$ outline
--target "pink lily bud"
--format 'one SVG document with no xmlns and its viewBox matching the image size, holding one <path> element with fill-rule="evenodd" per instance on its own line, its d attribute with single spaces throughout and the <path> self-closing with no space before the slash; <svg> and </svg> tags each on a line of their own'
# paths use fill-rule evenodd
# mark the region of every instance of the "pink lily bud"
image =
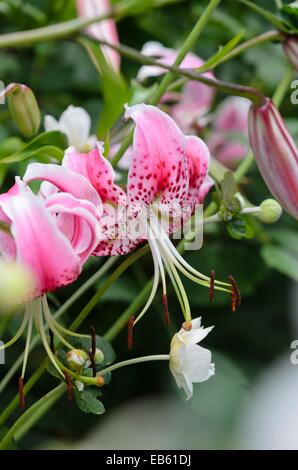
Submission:
<svg viewBox="0 0 298 470">
<path fill-rule="evenodd" d="M 108 19 L 89 25 L 86 29 L 86 31 L 90 37 L 96 40 L 105 40 L 109 42 L 117 44 L 119 43 L 117 30 L 115 21 L 112 19 Z M 111 5 L 109 0 L 76 0 L 76 7 L 80 17 L 94 17 L 100 15 L 107 15 L 111 10 Z M 115 51 L 103 45 L 102 49 L 108 61 L 116 71 L 119 71 L 120 65 L 120 55 Z"/>
<path fill-rule="evenodd" d="M 269 98 L 265 98 L 264 103 L 258 107 L 252 104 L 249 115 L 249 134 L 251 146 L 261 173 L 270 191 L 285 210 L 296 219 L 298 219 L 298 152 L 294 141 L 285 125 L 279 112 L 273 103 Z"/>
<path fill-rule="evenodd" d="M 288 35 L 283 43 L 283 47 L 286 54 L 290 62 L 297 71 L 298 69 L 298 36 L 294 35 Z"/>
</svg>

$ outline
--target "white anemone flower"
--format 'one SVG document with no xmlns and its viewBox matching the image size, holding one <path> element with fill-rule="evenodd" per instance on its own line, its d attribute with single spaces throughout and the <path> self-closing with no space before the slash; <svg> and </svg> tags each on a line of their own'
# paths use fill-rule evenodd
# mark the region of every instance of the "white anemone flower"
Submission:
<svg viewBox="0 0 298 470">
<path fill-rule="evenodd" d="M 80 152 L 86 152 L 92 149 L 96 144 L 96 136 L 90 135 L 91 127 L 91 120 L 89 115 L 85 109 L 71 105 L 60 115 L 59 121 L 50 115 L 46 115 L 44 119 L 44 126 L 46 131 L 51 131 L 58 130 L 65 134 L 67 138 L 69 146 L 73 147 Z"/>
<path fill-rule="evenodd" d="M 215 367 L 213 363 L 211 363 L 211 353 L 209 350 L 196 345 L 206 337 L 213 328 L 213 327 L 204 328 L 201 324 L 201 317 L 191 320 L 191 329 L 187 330 L 183 328 L 173 336 L 171 343 L 170 354 L 170 369 L 179 388 L 183 388 L 189 401 L 193 394 L 193 383 L 203 382 L 209 379 L 215 372 Z"/>
</svg>

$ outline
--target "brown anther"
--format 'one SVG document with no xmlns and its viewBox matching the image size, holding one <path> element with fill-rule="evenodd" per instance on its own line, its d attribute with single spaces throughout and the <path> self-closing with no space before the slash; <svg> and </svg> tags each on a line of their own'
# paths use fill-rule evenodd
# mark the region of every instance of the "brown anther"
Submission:
<svg viewBox="0 0 298 470">
<path fill-rule="evenodd" d="M 69 374 L 65 371 L 64 372 L 65 380 L 67 387 L 67 395 L 68 401 L 72 401 L 73 399 L 73 387 L 72 380 Z"/>
<path fill-rule="evenodd" d="M 50 348 L 53 354 L 55 354 L 54 339 L 54 335 L 52 330 L 50 329 L 49 328 L 50 344 Z"/>
<path fill-rule="evenodd" d="M 165 324 L 168 325 L 169 325 L 170 321 L 170 317 L 169 313 L 168 304 L 167 295 L 164 293 L 162 296 L 162 301 L 164 309 L 164 316 Z"/>
<path fill-rule="evenodd" d="M 96 385 L 99 386 L 99 387 L 104 385 L 105 381 L 104 377 L 100 376 L 97 376 L 96 379 Z"/>
<path fill-rule="evenodd" d="M 92 356 L 95 356 L 96 350 L 96 333 L 95 329 L 92 325 L 90 326 L 91 332 L 91 350 Z"/>
<path fill-rule="evenodd" d="M 133 346 L 133 330 L 135 318 L 135 316 L 132 316 L 128 322 L 128 332 L 127 341 L 128 349 L 131 350 Z"/>
<path fill-rule="evenodd" d="M 186 321 L 182 323 L 182 328 L 186 331 L 191 331 L 192 329 L 192 322 L 190 321 Z"/>
<path fill-rule="evenodd" d="M 238 306 L 239 307 L 241 304 L 241 294 L 237 284 L 236 281 L 232 275 L 229 275 L 228 277 L 232 287 L 231 299 L 231 303 L 232 311 L 235 312 Z"/>
<path fill-rule="evenodd" d="M 94 378 L 96 375 L 96 365 L 95 361 L 94 356 L 92 353 L 92 351 L 88 351 L 88 354 L 91 364 L 93 376 Z"/>
<path fill-rule="evenodd" d="M 21 409 L 24 409 L 25 405 L 25 401 L 24 386 L 24 382 L 22 377 L 19 377 L 18 381 L 18 385 L 19 401 L 19 405 Z"/>
<path fill-rule="evenodd" d="M 215 272 L 216 271 L 212 270 L 210 272 L 210 281 L 209 298 L 211 303 L 213 302 L 214 298 L 214 290 L 215 276 Z"/>
</svg>

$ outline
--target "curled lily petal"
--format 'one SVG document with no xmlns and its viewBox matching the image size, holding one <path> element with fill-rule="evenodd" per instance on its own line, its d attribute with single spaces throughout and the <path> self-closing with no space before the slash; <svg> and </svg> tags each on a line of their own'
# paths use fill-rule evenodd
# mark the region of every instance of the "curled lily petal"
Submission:
<svg viewBox="0 0 298 470">
<path fill-rule="evenodd" d="M 32 296 L 37 296 L 60 287 L 68 284 L 76 279 L 81 271 L 82 264 L 79 257 L 74 251 L 69 241 L 58 229 L 54 219 L 38 197 L 33 194 L 30 189 L 24 186 L 20 183 L 20 193 L 2 204 L 2 208 L 11 221 L 11 231 L 16 247 L 16 261 L 28 268 L 34 277 L 36 284 L 36 289 Z"/>
<path fill-rule="evenodd" d="M 91 201 L 98 209 L 101 205 L 101 200 L 99 195 L 88 180 L 83 176 L 68 169 L 63 166 L 52 164 L 33 163 L 28 166 L 23 179 L 26 183 L 30 183 L 31 181 L 38 180 L 46 181 L 57 187 L 60 191 L 69 193 L 80 199 L 85 199 Z"/>
<path fill-rule="evenodd" d="M 200 189 L 204 181 L 207 176 L 209 165 L 210 156 L 208 148 L 204 142 L 199 138 L 195 136 L 187 136 L 186 139 L 186 154 L 188 159 L 189 177 L 189 187 L 188 194 L 185 199 L 185 204 L 189 204 L 192 212 L 193 212 L 195 204 L 202 202 L 202 191 L 200 194 Z"/>
<path fill-rule="evenodd" d="M 95 207 L 88 201 L 80 200 L 67 193 L 59 193 L 52 196 L 45 201 L 45 207 L 49 209 L 52 213 L 58 213 L 57 226 L 68 238 L 76 254 L 80 257 L 81 263 L 85 262 L 91 254 L 97 245 L 101 235 L 100 227 L 97 220 L 98 215 Z"/>
<path fill-rule="evenodd" d="M 103 151 L 102 147 L 99 143 L 96 148 L 87 153 L 81 154 L 76 152 L 74 148 L 71 148 L 66 151 L 63 161 L 63 165 L 74 172 L 83 176 L 88 179 L 99 195 L 103 203 L 110 202 L 114 204 L 119 204 L 126 205 L 126 197 L 125 193 L 118 185 L 114 184 L 115 174 L 110 162 L 103 156 Z"/>
</svg>

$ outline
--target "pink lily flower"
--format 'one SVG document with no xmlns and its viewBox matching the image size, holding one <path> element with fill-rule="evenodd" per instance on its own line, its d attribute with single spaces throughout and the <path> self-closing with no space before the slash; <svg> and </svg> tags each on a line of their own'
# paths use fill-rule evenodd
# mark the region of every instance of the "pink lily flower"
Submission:
<svg viewBox="0 0 298 470">
<path fill-rule="evenodd" d="M 247 154 L 249 148 L 248 135 L 248 117 L 250 105 L 250 101 L 248 99 L 240 97 L 229 97 L 223 101 L 216 114 L 212 130 L 207 141 L 209 149 L 212 155 L 222 163 L 232 168 Z"/>
<path fill-rule="evenodd" d="M 24 378 L 32 330 L 33 320 L 37 326 L 44 346 L 51 361 L 62 377 L 64 376 L 50 347 L 46 338 L 44 322 L 50 329 L 68 348 L 73 349 L 72 345 L 63 338 L 62 333 L 72 335 L 73 333 L 65 329 L 52 317 L 46 298 L 47 293 L 56 289 L 74 282 L 80 274 L 84 264 L 98 243 L 96 210 L 92 203 L 84 199 L 79 199 L 68 193 L 62 193 L 53 194 L 45 200 L 35 195 L 31 190 L 18 176 L 15 185 L 5 194 L 0 195 L 0 220 L 9 226 L 9 232 L 0 231 L 0 254 L 5 263 L 16 263 L 25 268 L 32 277 L 33 285 L 25 300 L 25 313 L 20 328 L 14 337 L 0 348 L 3 349 L 15 343 L 27 327 L 27 337 L 21 381 Z"/>
<path fill-rule="evenodd" d="M 165 271 L 167 271 L 176 291 L 186 320 L 191 319 L 190 308 L 186 294 L 178 273 L 178 270 L 196 283 L 209 287 L 211 280 L 188 264 L 179 253 L 169 238 L 170 234 L 176 231 L 181 222 L 189 220 L 197 205 L 202 203 L 213 182 L 208 175 L 209 150 L 202 140 L 195 136 L 185 136 L 174 121 L 168 115 L 157 108 L 149 105 L 141 104 L 126 109 L 126 118 L 134 119 L 135 125 L 134 138 L 126 192 L 114 183 L 114 171 L 109 162 L 103 157 L 100 147 L 85 154 L 79 154 L 73 149 L 67 150 L 62 167 L 50 165 L 55 168 L 55 176 L 49 176 L 48 165 L 38 164 L 29 165 L 25 178 L 26 182 L 35 179 L 45 180 L 61 188 L 61 184 L 73 190 L 66 180 L 78 173 L 88 181 L 100 196 L 104 205 L 103 217 L 106 221 L 106 229 L 112 226 L 109 208 L 117 207 L 116 225 L 114 220 L 114 227 L 126 226 L 124 237 L 121 230 L 116 231 L 116 235 L 99 243 L 94 252 L 96 256 L 123 254 L 127 253 L 146 239 L 150 246 L 154 264 L 154 279 L 152 291 L 145 306 L 139 315 L 137 321 L 141 318 L 151 305 L 157 290 L 160 278 L 162 282 L 164 306 L 166 310 L 166 284 Z M 220 290 L 230 292 L 230 284 L 215 281 L 215 286 Z M 166 228 L 164 222 L 167 217 L 168 223 Z M 140 230 L 134 232 L 136 224 Z"/>
<path fill-rule="evenodd" d="M 178 102 L 169 106 L 169 113 L 175 120 L 185 134 L 200 129 L 206 125 L 206 116 L 212 104 L 215 93 L 213 89 L 201 83 L 194 81 L 188 81 L 180 93 L 170 94 L 166 94 L 162 100 L 163 103 L 174 100 Z M 141 51 L 144 55 L 156 57 L 162 63 L 169 65 L 173 64 L 177 56 L 177 51 L 165 47 L 161 44 L 157 42 L 147 42 Z M 155 77 L 166 73 L 165 69 L 157 66 L 142 66 L 139 71 L 137 78 L 142 81 L 150 77 Z M 190 69 L 195 69 L 201 67 L 204 63 L 203 59 L 192 53 L 188 53 L 180 65 L 181 68 Z M 215 77 L 213 73 L 209 71 L 201 75 L 211 78 Z"/>
<path fill-rule="evenodd" d="M 260 106 L 251 106 L 249 118 L 249 136 L 251 145 L 260 171 L 270 191 L 284 209 L 297 220 L 298 218 L 298 153 L 296 145 L 287 128 L 279 112 L 273 103 L 269 98 L 265 98 L 264 103 Z"/>
<path fill-rule="evenodd" d="M 90 25 L 86 28 L 86 32 L 93 38 L 99 40 L 105 40 L 108 42 L 118 44 L 119 42 L 117 30 L 115 21 L 112 19 L 107 19 Z M 104 16 L 110 13 L 111 9 L 111 5 L 109 0 L 76 0 L 76 5 L 79 16 L 88 18 L 100 15 Z M 108 61 L 116 71 L 119 71 L 121 58 L 119 54 L 114 50 L 106 46 L 102 46 L 102 49 Z"/>
</svg>

